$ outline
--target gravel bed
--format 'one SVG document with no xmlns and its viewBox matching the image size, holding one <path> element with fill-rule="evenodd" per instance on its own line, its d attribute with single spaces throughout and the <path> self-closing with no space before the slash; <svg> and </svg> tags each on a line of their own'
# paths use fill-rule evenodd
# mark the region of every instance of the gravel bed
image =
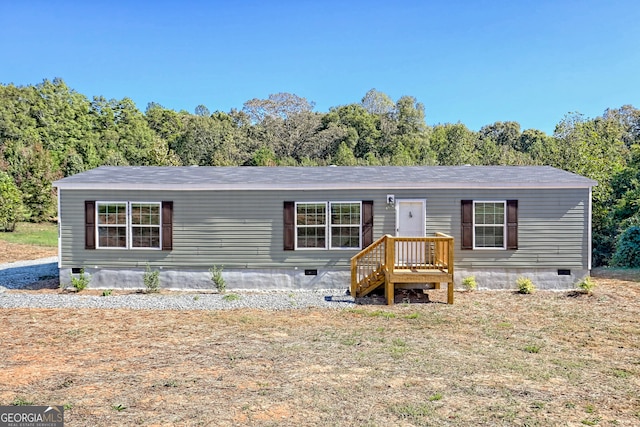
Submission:
<svg viewBox="0 0 640 427">
<path fill-rule="evenodd" d="M 0 264 L 0 286 L 9 289 L 21 289 L 32 283 L 49 278 L 57 278 L 59 273 L 57 262 L 58 257 L 52 257 L 34 260 L 22 261 Z"/>
<path fill-rule="evenodd" d="M 256 292 L 228 292 L 224 295 L 218 294 L 175 291 L 163 294 L 133 294 L 106 296 L 82 295 L 82 293 L 7 293 L 6 290 L 26 289 L 32 283 L 58 276 L 57 257 L 37 260 L 0 264 L 0 308 L 81 308 L 179 310 L 215 310 L 249 308 L 276 310 L 308 308 L 312 307 L 331 308 L 345 308 L 354 306 L 354 298 L 345 295 L 345 290 Z"/>
<path fill-rule="evenodd" d="M 349 296 L 344 295 L 344 291 L 313 292 L 309 291 L 295 291 L 290 293 L 282 292 L 256 293 L 230 292 L 224 295 L 216 294 L 200 294 L 176 292 L 175 294 L 133 294 L 113 296 L 87 296 L 80 294 L 43 294 L 21 293 L 0 293 L 0 308 L 89 308 L 122 309 L 177 310 L 215 310 L 251 308 L 274 310 L 297 309 L 314 307 L 343 309 L 354 305 L 354 300 Z M 228 295 L 237 295 L 239 299 L 229 299 Z"/>
</svg>

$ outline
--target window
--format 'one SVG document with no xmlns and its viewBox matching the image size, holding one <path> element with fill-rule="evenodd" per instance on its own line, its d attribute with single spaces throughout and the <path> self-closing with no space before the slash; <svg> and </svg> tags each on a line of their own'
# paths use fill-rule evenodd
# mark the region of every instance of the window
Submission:
<svg viewBox="0 0 640 427">
<path fill-rule="evenodd" d="M 461 222 L 462 228 L 460 241 L 463 250 L 481 249 L 497 249 L 518 250 L 518 200 L 494 201 L 483 201 L 461 200 Z"/>
<path fill-rule="evenodd" d="M 160 203 L 131 203 L 131 246 L 134 248 L 160 248 Z"/>
<path fill-rule="evenodd" d="M 505 202 L 474 202 L 474 248 L 505 248 L 505 232 L 506 228 L 505 219 Z"/>
<path fill-rule="evenodd" d="M 295 235 L 296 249 L 359 249 L 361 245 L 362 226 L 361 211 L 361 202 L 301 202 L 295 204 Z"/>
<path fill-rule="evenodd" d="M 127 248 L 127 203 L 97 203 L 97 209 L 98 213 L 97 218 L 98 247 L 105 248 Z"/>
<path fill-rule="evenodd" d="M 361 224 L 361 207 L 360 203 L 352 203 L 330 202 L 331 210 L 331 248 L 337 248 L 360 249 Z"/>
<path fill-rule="evenodd" d="M 161 204 L 157 202 L 96 202 L 97 218 L 96 226 L 97 230 L 97 248 L 118 248 L 127 249 L 132 248 L 161 249 Z"/>
<path fill-rule="evenodd" d="M 319 248 L 326 249 L 326 203 L 296 203 L 296 235 L 297 248 Z"/>
</svg>

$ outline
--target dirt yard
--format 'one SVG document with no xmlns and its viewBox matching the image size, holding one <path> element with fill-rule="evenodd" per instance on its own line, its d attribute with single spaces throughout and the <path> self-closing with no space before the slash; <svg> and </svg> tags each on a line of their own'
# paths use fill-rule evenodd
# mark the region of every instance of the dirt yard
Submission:
<svg viewBox="0 0 640 427">
<path fill-rule="evenodd" d="M 26 245 L 7 242 L 3 240 L 0 240 L 0 264 L 5 263 L 24 260 L 29 260 L 57 256 L 57 248 L 46 247 L 44 246 Z"/>
<path fill-rule="evenodd" d="M 65 405 L 66 426 L 236 426 L 333 426 L 337 425 L 376 426 L 525 426 L 640 426 L 640 284 L 619 273 L 613 278 L 604 277 L 598 277 L 594 295 L 552 292 L 521 295 L 506 291 L 455 292 L 456 303 L 451 306 L 438 302 L 392 306 L 358 306 L 345 310 L 306 309 L 285 311 L 234 310 L 230 311 L 169 311 L 26 309 L 1 310 L 0 323 L 0 404 Z M 432 291 L 432 301 L 445 301 L 445 291 Z"/>
</svg>

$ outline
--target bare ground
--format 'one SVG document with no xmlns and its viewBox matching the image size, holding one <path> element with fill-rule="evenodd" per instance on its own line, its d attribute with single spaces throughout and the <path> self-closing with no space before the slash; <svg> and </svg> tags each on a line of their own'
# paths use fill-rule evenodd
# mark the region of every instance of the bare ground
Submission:
<svg viewBox="0 0 640 427">
<path fill-rule="evenodd" d="M 444 305 L 446 291 L 430 291 L 434 302 L 387 307 L 360 305 L 348 310 L 228 311 L 193 311 L 22 309 L 1 310 L 0 345 L 0 403 L 66 404 L 65 426 L 275 425 L 462 426 L 526 426 L 640 425 L 640 285 L 622 272 L 605 272 L 593 294 L 549 292 L 521 295 L 506 291 L 457 292 L 455 305 Z"/>
<path fill-rule="evenodd" d="M 0 240 L 0 264 L 4 263 L 50 257 L 57 256 L 57 248 L 47 247 L 43 246 L 27 245 L 7 242 L 3 240 Z"/>
</svg>

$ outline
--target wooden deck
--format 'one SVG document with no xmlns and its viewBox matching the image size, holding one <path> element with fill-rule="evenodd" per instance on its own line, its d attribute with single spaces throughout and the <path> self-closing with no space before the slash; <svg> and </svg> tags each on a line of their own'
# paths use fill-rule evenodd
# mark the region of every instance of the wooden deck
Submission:
<svg viewBox="0 0 640 427">
<path fill-rule="evenodd" d="M 395 237 L 388 235 L 383 236 L 351 259 L 351 294 L 355 297 L 363 297 L 384 285 L 387 304 L 393 304 L 396 289 L 403 288 L 439 289 L 442 283 L 447 283 L 448 287 L 447 303 L 453 304 L 454 266 L 454 238 L 441 233 L 431 237 Z"/>
</svg>

